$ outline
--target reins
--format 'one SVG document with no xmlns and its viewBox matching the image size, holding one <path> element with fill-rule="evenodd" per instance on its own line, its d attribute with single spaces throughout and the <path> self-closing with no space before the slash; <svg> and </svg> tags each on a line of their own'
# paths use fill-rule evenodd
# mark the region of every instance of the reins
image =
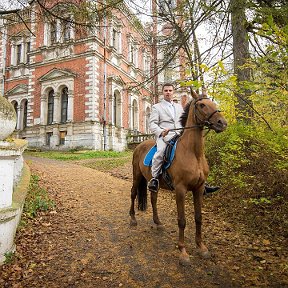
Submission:
<svg viewBox="0 0 288 288">
<path fill-rule="evenodd" d="M 192 125 L 194 126 L 190 126 L 179 128 L 169 129 L 169 131 L 186 130 L 184 129 L 202 128 L 204 127 L 204 125 Z"/>
</svg>

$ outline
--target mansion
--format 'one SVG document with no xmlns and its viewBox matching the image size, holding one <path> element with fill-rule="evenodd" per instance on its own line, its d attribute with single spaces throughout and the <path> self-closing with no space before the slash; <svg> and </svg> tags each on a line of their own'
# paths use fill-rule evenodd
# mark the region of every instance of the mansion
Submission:
<svg viewBox="0 0 288 288">
<path fill-rule="evenodd" d="M 38 3 L 31 0 L 31 5 L 16 14 L 6 14 L 0 20 L 0 68 L 2 72 L 0 83 L 1 95 L 7 98 L 13 105 L 17 114 L 17 123 L 14 137 L 28 140 L 29 147 L 64 150 L 73 149 L 114 150 L 121 151 L 127 147 L 127 134 L 148 133 L 148 124 L 153 98 L 151 82 L 152 47 L 151 26 L 144 27 L 123 2 L 120 9 L 115 9 L 97 21 L 90 20 L 89 25 L 79 25 L 74 18 L 73 9 L 67 9 L 67 4 L 77 9 L 76 1 L 60 2 L 62 1 L 49 1 L 49 13 L 42 10 Z M 54 18 L 50 15 L 61 15 Z"/>
</svg>

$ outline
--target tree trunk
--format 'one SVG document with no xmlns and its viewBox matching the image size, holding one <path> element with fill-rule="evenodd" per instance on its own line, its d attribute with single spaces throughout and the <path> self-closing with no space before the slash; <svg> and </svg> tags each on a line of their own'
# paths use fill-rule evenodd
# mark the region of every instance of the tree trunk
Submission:
<svg viewBox="0 0 288 288">
<path fill-rule="evenodd" d="M 252 103 L 250 99 L 251 94 L 251 90 L 247 88 L 246 83 L 252 80 L 252 70 L 248 67 L 243 66 L 248 63 L 250 58 L 249 51 L 249 45 L 248 34 L 246 28 L 246 23 L 245 8 L 246 0 L 230 0 L 231 14 L 231 21 L 232 27 L 233 45 L 234 67 L 234 72 L 237 78 L 239 89 L 235 94 L 238 100 L 238 104 L 236 106 L 236 114 L 238 120 L 243 120 L 246 122 L 250 122 L 252 115 L 253 117 Z"/>
</svg>

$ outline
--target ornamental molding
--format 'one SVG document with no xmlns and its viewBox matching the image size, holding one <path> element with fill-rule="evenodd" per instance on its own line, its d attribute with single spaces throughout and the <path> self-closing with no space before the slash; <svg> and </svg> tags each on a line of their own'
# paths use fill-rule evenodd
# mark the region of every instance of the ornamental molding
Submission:
<svg viewBox="0 0 288 288">
<path fill-rule="evenodd" d="M 64 70 L 56 68 L 54 68 L 39 78 L 39 82 L 53 81 L 61 79 L 74 78 L 76 77 L 76 74 L 68 70 Z"/>
<path fill-rule="evenodd" d="M 19 94 L 28 94 L 28 85 L 24 84 L 19 84 L 17 85 L 11 89 L 6 92 L 6 95 L 9 96 Z"/>
</svg>

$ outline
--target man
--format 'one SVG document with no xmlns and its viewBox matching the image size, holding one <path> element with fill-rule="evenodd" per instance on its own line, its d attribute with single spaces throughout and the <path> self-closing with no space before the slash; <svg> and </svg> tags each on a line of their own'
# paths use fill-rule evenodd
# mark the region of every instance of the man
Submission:
<svg viewBox="0 0 288 288">
<path fill-rule="evenodd" d="M 148 185 L 149 191 L 157 192 L 159 188 L 159 183 L 158 179 L 161 172 L 163 161 L 164 152 L 168 141 L 180 131 L 169 131 L 169 129 L 181 128 L 180 117 L 183 113 L 183 109 L 181 105 L 172 101 L 173 99 L 174 85 L 167 83 L 162 86 L 163 99 L 162 101 L 152 106 L 152 110 L 150 116 L 150 131 L 154 134 L 156 138 L 157 150 L 152 160 L 152 165 L 151 169 L 152 177 Z"/>
<path fill-rule="evenodd" d="M 158 192 L 159 186 L 159 177 L 161 173 L 161 168 L 162 168 L 164 152 L 168 142 L 172 137 L 181 132 L 181 130 L 169 131 L 170 129 L 181 128 L 180 118 L 183 112 L 183 107 L 179 104 L 174 102 L 173 99 L 174 86 L 170 83 L 167 83 L 162 86 L 163 100 L 160 102 L 152 106 L 152 109 L 150 117 L 150 131 L 154 134 L 156 138 L 157 150 L 152 160 L 152 166 L 151 168 L 152 178 L 148 183 L 148 187 L 151 192 Z M 209 193 L 217 191 L 220 187 L 211 187 L 205 186 L 205 193 Z"/>
</svg>

